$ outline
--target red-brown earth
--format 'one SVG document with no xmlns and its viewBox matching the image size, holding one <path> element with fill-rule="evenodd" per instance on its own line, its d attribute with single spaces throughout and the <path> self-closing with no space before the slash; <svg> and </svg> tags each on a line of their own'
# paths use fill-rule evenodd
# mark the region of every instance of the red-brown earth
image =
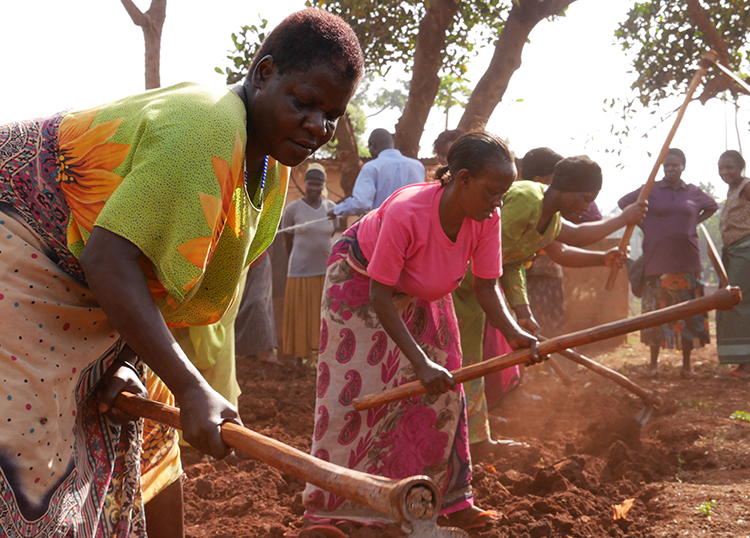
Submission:
<svg viewBox="0 0 750 538">
<path fill-rule="evenodd" d="M 530 447 L 508 457 L 474 463 L 473 484 L 477 505 L 501 511 L 502 519 L 481 531 L 469 531 L 473 537 L 499 538 L 624 537 L 633 538 L 700 537 L 733 538 L 750 536 L 750 469 L 748 465 L 750 422 L 731 417 L 736 411 L 750 412 L 750 383 L 721 376 L 729 370 L 718 365 L 714 345 L 693 352 L 698 379 L 684 380 L 679 377 L 680 354 L 662 350 L 662 372 L 655 380 L 645 375 L 647 348 L 639 344 L 627 344 L 598 359 L 650 390 L 658 390 L 664 402 L 642 429 L 633 418 L 641 407 L 641 401 L 610 381 L 579 367 L 569 388 L 544 366 L 529 367 L 521 390 L 514 391 L 494 413 L 508 421 L 493 420 L 493 433 L 528 442 Z M 213 463 L 189 449 L 184 451 L 187 535 L 191 538 L 281 537 L 302 527 L 302 482 L 267 465 L 240 454 Z M 246 426 L 308 453 L 313 422 L 315 371 L 309 367 L 290 364 L 274 365 L 239 356 L 238 375 L 243 393 L 240 399 L 241 413 Z M 393 537 L 400 535 L 395 525 L 381 529 L 344 527 L 352 538 Z M 632 506 L 623 519 L 613 521 L 613 506 L 633 498 Z M 314 532 L 304 531 L 300 538 L 317 538 Z"/>
</svg>

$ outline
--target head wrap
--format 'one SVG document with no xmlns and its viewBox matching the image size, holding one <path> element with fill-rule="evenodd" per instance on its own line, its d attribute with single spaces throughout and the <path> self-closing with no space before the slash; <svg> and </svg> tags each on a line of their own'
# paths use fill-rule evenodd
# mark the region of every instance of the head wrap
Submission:
<svg viewBox="0 0 750 538">
<path fill-rule="evenodd" d="M 325 167 L 319 163 L 312 163 L 308 165 L 305 175 L 305 181 L 309 177 L 312 179 L 316 179 L 325 182 L 327 178 Z"/>
<path fill-rule="evenodd" d="M 600 190 L 602 185 L 602 174 L 601 169 L 598 164 L 585 155 L 564 158 L 555 166 L 553 179 L 550 185 L 551 188 L 561 191 L 570 192 L 587 192 Z"/>
<path fill-rule="evenodd" d="M 540 147 L 528 151 L 523 158 L 521 170 L 522 174 L 522 179 L 527 180 L 532 180 L 536 177 L 543 177 L 554 173 L 555 165 L 564 158 L 548 147 Z"/>
</svg>

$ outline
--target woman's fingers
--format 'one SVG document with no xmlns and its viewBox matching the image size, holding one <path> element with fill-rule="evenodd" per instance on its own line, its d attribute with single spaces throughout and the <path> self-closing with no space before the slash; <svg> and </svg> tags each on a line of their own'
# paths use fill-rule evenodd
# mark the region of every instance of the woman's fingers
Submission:
<svg viewBox="0 0 750 538">
<path fill-rule="evenodd" d="M 100 413 L 105 413 L 112 419 L 121 423 L 129 421 L 137 420 L 141 417 L 125 413 L 114 407 L 114 403 L 118 395 L 123 391 L 130 392 L 145 398 L 149 396 L 146 388 L 131 368 L 125 366 L 119 365 L 115 362 L 105 374 L 100 388 L 98 394 L 98 405 Z"/>
<path fill-rule="evenodd" d="M 181 421 L 185 440 L 195 448 L 218 459 L 226 457 L 233 450 L 221 438 L 221 424 L 229 420 L 241 426 L 242 422 L 235 407 L 212 389 L 206 385 L 185 395 L 183 401 L 180 402 L 181 410 Z"/>
</svg>

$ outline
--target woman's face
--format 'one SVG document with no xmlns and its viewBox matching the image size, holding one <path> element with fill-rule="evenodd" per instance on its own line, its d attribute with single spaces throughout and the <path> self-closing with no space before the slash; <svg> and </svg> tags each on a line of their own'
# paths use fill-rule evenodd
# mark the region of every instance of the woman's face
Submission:
<svg viewBox="0 0 750 538">
<path fill-rule="evenodd" d="M 329 67 L 321 64 L 312 66 L 304 71 L 292 71 L 279 74 L 270 55 L 259 62 L 253 82 L 256 89 L 251 112 L 248 144 L 257 144 L 264 152 L 287 166 L 295 166 L 300 164 L 322 145 L 330 141 L 334 134 L 338 120 L 346 111 L 347 106 L 356 88 L 354 81 L 343 79 Z"/>
<path fill-rule="evenodd" d="M 310 202 L 316 202 L 320 200 L 324 186 L 324 182 L 317 179 L 310 179 L 306 178 L 305 183 L 305 193 L 306 199 Z"/>
<path fill-rule="evenodd" d="M 730 157 L 723 157 L 719 159 L 718 168 L 719 174 L 723 181 L 729 185 L 734 185 L 740 182 L 742 178 L 742 170 L 739 163 L 734 159 Z"/>
<path fill-rule="evenodd" d="M 676 155 L 668 154 L 663 164 L 663 168 L 665 180 L 670 183 L 676 183 L 681 179 L 681 175 L 685 168 L 681 161 Z"/>
<path fill-rule="evenodd" d="M 464 181 L 465 189 L 461 204 L 465 214 L 470 218 L 476 221 L 482 221 L 492 217 L 498 207 L 502 207 L 502 198 L 512 184 L 516 177 L 516 166 L 511 162 L 494 162 L 486 166 L 484 170 L 473 176 L 462 170 L 459 174 L 458 181 Z"/>
<path fill-rule="evenodd" d="M 590 205 L 598 196 L 599 190 L 583 192 L 574 192 L 560 191 L 559 202 L 560 206 L 559 210 L 563 218 L 572 223 L 576 224 L 580 223 L 583 215 L 589 209 Z"/>
</svg>

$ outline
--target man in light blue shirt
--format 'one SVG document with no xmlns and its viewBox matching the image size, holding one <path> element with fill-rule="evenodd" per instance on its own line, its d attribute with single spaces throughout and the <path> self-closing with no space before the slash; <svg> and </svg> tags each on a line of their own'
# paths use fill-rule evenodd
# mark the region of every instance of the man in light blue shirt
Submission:
<svg viewBox="0 0 750 538">
<path fill-rule="evenodd" d="M 370 210 L 377 208 L 392 194 L 397 190 L 407 185 L 425 181 L 425 169 L 420 161 L 403 156 L 399 150 L 395 149 L 392 135 L 386 129 L 378 128 L 371 133 L 368 142 L 369 149 L 374 159 L 364 164 L 356 180 L 352 195 L 334 207 L 329 216 L 336 215 L 347 216 L 364 214 Z"/>
</svg>

